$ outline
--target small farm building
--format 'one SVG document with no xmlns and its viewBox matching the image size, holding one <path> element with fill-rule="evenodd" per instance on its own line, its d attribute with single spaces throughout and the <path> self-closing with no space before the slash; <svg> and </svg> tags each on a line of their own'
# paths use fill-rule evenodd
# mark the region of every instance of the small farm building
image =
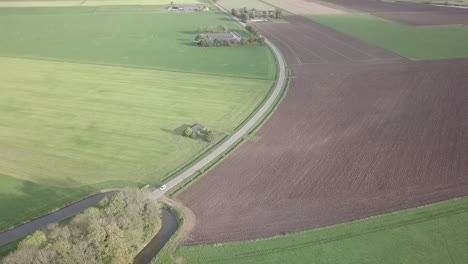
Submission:
<svg viewBox="0 0 468 264">
<path fill-rule="evenodd" d="M 201 135 L 200 134 L 206 130 L 206 129 L 202 124 L 196 123 L 190 127 L 192 130 L 192 137 L 196 137 Z"/>
</svg>

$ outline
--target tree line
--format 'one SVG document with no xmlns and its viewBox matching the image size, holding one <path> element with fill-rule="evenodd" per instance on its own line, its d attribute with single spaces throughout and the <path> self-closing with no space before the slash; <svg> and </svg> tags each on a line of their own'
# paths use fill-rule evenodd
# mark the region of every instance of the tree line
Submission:
<svg viewBox="0 0 468 264">
<path fill-rule="evenodd" d="M 126 189 L 104 200 L 96 207 L 89 208 L 62 224 L 53 224 L 35 232 L 28 236 L 19 243 L 17 249 L 4 258 L 0 262 L 4 264 L 35 263 L 41 264 L 58 263 L 92 263 L 100 264 L 117 263 L 132 263 L 135 256 L 145 243 L 156 234 L 160 227 L 160 205 L 149 199 L 148 192 L 143 192 L 136 189 Z"/>
<path fill-rule="evenodd" d="M 281 19 L 282 17 L 282 10 L 278 8 L 274 10 L 262 10 L 250 9 L 250 10 L 245 7 L 243 8 L 232 8 L 231 10 L 231 14 L 236 17 L 242 20 L 242 22 L 246 23 L 251 19 L 257 19 L 261 18 L 266 19 L 270 18 L 271 19 L 275 18 L 276 19 Z"/>
<path fill-rule="evenodd" d="M 216 28 L 215 33 L 228 33 L 228 28 L 224 25 L 219 26 L 215 26 L 205 27 L 211 29 L 207 32 L 204 32 L 196 35 L 193 41 L 203 47 L 217 47 L 240 46 L 259 46 L 265 45 L 265 41 L 264 37 L 260 36 L 256 30 L 252 26 L 248 25 L 244 28 L 248 31 L 254 36 L 246 37 L 241 37 L 239 41 L 234 39 L 230 40 L 210 39 L 207 33 L 213 33 Z"/>
</svg>

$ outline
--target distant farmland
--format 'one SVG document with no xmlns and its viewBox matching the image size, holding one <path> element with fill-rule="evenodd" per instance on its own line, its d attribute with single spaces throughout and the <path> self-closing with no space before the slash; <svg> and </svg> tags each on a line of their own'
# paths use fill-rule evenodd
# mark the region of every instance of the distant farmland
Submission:
<svg viewBox="0 0 468 264">
<path fill-rule="evenodd" d="M 0 35 L 3 39 L 0 43 L 0 56 L 7 56 L 109 65 L 115 65 L 164 70 L 265 79 L 273 79 L 275 74 L 275 61 L 267 47 L 202 49 L 191 42 L 200 27 L 223 24 L 244 35 L 248 34 L 244 29 L 221 13 L 214 12 L 192 13 L 147 13 L 140 9 L 134 10 L 130 7 L 107 7 L 103 12 L 102 8 L 84 7 L 48 8 L 38 10 L 34 8 L 0 9 Z"/>
<path fill-rule="evenodd" d="M 163 0 L 83 0 L 35 0 L 31 1 L 11 0 L 0 0 L 0 7 L 54 7 L 77 6 L 114 6 L 123 5 L 146 6 L 152 6 L 156 5 L 160 7 L 165 7 L 169 5 L 171 1 Z M 201 5 L 205 3 L 198 0 L 184 0 L 183 2 L 186 4 L 199 4 Z"/>
<path fill-rule="evenodd" d="M 313 16 L 309 17 L 315 21 L 368 42 L 405 57 L 414 60 L 429 60 L 453 58 L 462 58 L 468 56 L 468 27 L 464 26 L 442 25 L 421 27 L 403 24 L 370 15 L 357 15 Z"/>
<path fill-rule="evenodd" d="M 144 7 L 115 7 L 97 8 L 91 7 L 15 8 L 0 9 L 0 83 L 0 185 L 1 201 L 0 230 L 20 223 L 96 191 L 107 188 L 158 183 L 175 169 L 191 160 L 209 146 L 208 142 L 182 137 L 180 127 L 198 122 L 221 135 L 230 134 L 253 111 L 269 92 L 276 70 L 275 61 L 267 47 L 200 48 L 191 42 L 199 27 L 223 24 L 243 35 L 250 34 L 223 14 L 214 12 L 173 14 L 166 12 L 154 14 L 146 13 Z"/>
</svg>

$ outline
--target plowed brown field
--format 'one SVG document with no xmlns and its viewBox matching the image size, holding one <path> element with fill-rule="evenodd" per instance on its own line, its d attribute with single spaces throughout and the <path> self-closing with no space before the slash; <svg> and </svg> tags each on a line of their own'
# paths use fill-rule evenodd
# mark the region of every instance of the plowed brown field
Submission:
<svg viewBox="0 0 468 264">
<path fill-rule="evenodd" d="M 324 0 L 322 1 L 336 6 L 340 6 L 355 11 L 368 13 L 399 22 L 412 25 L 435 25 L 458 24 L 468 25 L 468 9 L 461 9 L 446 7 L 435 6 L 424 4 L 402 3 L 395 3 L 373 0 Z M 307 0 L 313 4 L 314 0 Z"/>
<path fill-rule="evenodd" d="M 288 94 L 273 115 L 258 132 L 259 140 L 243 144 L 225 160 L 182 193 L 178 198 L 195 212 L 197 219 L 195 229 L 185 243 L 190 244 L 212 243 L 265 237 L 339 223 L 401 209 L 423 205 L 468 194 L 468 60 L 457 60 L 433 62 L 411 62 L 302 18 L 291 17 L 288 24 L 257 24 L 257 29 L 275 43 L 282 51 L 292 69 L 292 77 Z"/>
</svg>

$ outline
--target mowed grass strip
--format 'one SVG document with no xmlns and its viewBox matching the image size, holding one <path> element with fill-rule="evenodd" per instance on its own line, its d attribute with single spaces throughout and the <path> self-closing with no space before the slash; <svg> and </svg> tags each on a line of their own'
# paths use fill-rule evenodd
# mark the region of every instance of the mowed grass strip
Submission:
<svg viewBox="0 0 468 264">
<path fill-rule="evenodd" d="M 66 187 L 79 186 L 116 181 L 139 183 L 157 183 L 170 171 L 188 161 L 210 144 L 202 140 L 195 140 L 181 136 L 176 129 L 183 125 L 200 122 L 213 131 L 229 133 L 251 113 L 270 91 L 272 81 L 245 79 L 128 68 L 6 58 L 0 58 L 0 131 L 0 173 L 46 185 Z"/>
<path fill-rule="evenodd" d="M 249 263 L 335 263 L 345 264 L 406 263 L 468 263 L 468 228 L 466 224 L 468 220 L 468 197 L 419 208 L 412 209 L 314 230 L 270 239 L 203 246 L 181 247 L 176 251 L 176 255 L 184 257 L 186 263 L 234 263 L 238 264 Z M 174 262 L 164 253 L 165 259 L 156 259 L 155 263 L 169 263 Z"/>
<path fill-rule="evenodd" d="M 192 42 L 200 27 L 217 25 L 225 25 L 231 30 L 246 36 L 250 34 L 226 15 L 220 12 L 162 13 L 146 13 L 144 8 L 138 9 L 131 7 L 127 10 L 120 7 L 76 7 L 68 8 L 14 8 L 0 9 L 0 34 L 3 38 L 0 42 L 0 56 L 53 60 L 108 65 L 113 65 L 164 70 L 273 80 L 276 73 L 276 62 L 268 47 L 264 46 L 254 47 L 234 47 L 202 48 Z"/>
<path fill-rule="evenodd" d="M 464 26 L 447 25 L 443 26 L 411 26 L 402 24 L 370 15 L 364 14 L 354 14 L 350 15 L 309 16 L 310 19 L 370 43 L 378 46 L 412 60 L 431 60 L 468 57 L 468 28 Z"/>
</svg>

